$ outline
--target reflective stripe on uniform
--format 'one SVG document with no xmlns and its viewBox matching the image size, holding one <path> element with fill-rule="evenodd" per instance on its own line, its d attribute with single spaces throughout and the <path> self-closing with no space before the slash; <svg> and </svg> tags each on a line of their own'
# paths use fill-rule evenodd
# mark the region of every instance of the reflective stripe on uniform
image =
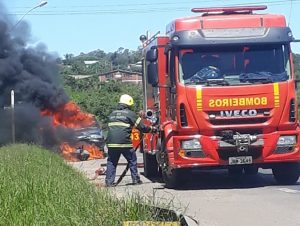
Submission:
<svg viewBox="0 0 300 226">
<path fill-rule="evenodd" d="M 141 121 L 141 118 L 139 116 L 135 123 L 135 126 L 138 126 Z"/>
<path fill-rule="evenodd" d="M 107 144 L 107 147 L 118 147 L 125 148 L 126 147 L 131 148 L 134 146 L 131 144 Z"/>
<path fill-rule="evenodd" d="M 120 122 L 110 122 L 109 124 L 108 122 L 108 127 L 114 126 L 129 127 L 132 125 L 126 123 Z"/>
</svg>

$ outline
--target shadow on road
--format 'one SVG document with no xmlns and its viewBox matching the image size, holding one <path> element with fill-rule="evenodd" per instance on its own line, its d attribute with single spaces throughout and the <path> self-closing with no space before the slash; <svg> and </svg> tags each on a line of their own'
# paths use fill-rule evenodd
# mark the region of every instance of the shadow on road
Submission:
<svg viewBox="0 0 300 226">
<path fill-rule="evenodd" d="M 186 182 L 180 185 L 176 190 L 189 190 L 222 189 L 241 189 L 256 188 L 270 186 L 278 186 L 278 185 L 273 177 L 272 173 L 261 172 L 256 175 L 251 176 L 247 175 L 232 176 L 228 174 L 226 170 L 213 170 L 211 171 L 193 171 L 191 174 L 187 175 Z M 153 182 L 163 183 L 162 178 L 147 178 Z M 298 186 L 300 183 L 298 180 Z"/>
<path fill-rule="evenodd" d="M 260 173 L 254 176 L 241 175 L 239 176 L 231 176 L 227 174 L 227 171 L 217 171 L 209 172 L 193 172 L 189 177 L 186 183 L 182 186 L 177 189 L 180 190 L 184 190 L 186 189 L 191 190 L 196 189 L 194 190 L 205 189 L 235 189 L 252 188 L 270 186 L 276 185 L 272 174 L 264 174 Z"/>
</svg>

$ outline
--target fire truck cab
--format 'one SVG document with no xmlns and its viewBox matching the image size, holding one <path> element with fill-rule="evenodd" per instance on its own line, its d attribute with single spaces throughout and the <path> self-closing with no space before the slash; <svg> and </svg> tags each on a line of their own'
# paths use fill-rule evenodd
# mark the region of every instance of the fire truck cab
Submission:
<svg viewBox="0 0 300 226">
<path fill-rule="evenodd" d="M 156 35 L 149 39 L 145 36 L 140 37 L 143 44 L 143 74 L 144 108 L 149 119 L 160 127 L 159 134 L 143 136 L 144 168 L 146 176 L 155 176 L 161 172 L 166 186 L 171 188 L 181 185 L 186 178 L 185 174 L 194 168 L 204 169 L 217 168 L 226 168 L 230 174 L 256 174 L 259 167 L 272 169 L 274 177 L 280 184 L 295 184 L 300 176 L 300 143 L 296 86 L 292 54 L 290 43 L 294 41 L 291 29 L 286 25 L 285 17 L 281 15 L 265 14 L 258 14 L 254 11 L 265 10 L 267 6 L 240 6 L 236 7 L 193 8 L 193 12 L 202 14 L 192 17 L 176 19 L 168 25 L 164 36 Z"/>
</svg>

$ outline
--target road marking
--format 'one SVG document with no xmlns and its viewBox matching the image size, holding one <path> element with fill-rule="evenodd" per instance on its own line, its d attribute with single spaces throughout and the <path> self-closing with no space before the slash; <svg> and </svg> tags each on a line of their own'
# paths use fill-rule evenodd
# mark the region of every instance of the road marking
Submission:
<svg viewBox="0 0 300 226">
<path fill-rule="evenodd" d="M 300 191 L 292 189 L 286 188 L 280 188 L 277 190 L 282 191 L 288 193 L 297 194 L 295 193 L 300 193 Z"/>
</svg>

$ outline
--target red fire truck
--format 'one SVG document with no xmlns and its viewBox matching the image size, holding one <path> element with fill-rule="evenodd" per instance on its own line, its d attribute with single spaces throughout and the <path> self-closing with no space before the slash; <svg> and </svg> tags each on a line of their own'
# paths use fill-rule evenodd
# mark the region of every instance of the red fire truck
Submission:
<svg viewBox="0 0 300 226">
<path fill-rule="evenodd" d="M 271 168 L 276 181 L 283 184 L 296 184 L 300 174 L 300 143 L 295 74 L 290 43 L 295 40 L 290 29 L 286 24 L 285 16 L 279 15 L 254 13 L 259 10 L 265 10 L 267 6 L 239 6 L 233 7 L 195 8 L 191 10 L 199 15 L 174 20 L 167 27 L 165 36 L 156 35 L 148 39 L 144 34 L 140 38 L 143 44 L 143 76 L 144 106 L 148 118 L 160 127 L 159 134 L 144 136 L 143 146 L 144 160 L 144 168 L 146 176 L 156 176 L 160 171 L 167 188 L 175 187 L 183 183 L 191 169 L 203 169 L 226 168 L 231 175 L 244 174 L 257 174 L 259 168 Z"/>
</svg>

